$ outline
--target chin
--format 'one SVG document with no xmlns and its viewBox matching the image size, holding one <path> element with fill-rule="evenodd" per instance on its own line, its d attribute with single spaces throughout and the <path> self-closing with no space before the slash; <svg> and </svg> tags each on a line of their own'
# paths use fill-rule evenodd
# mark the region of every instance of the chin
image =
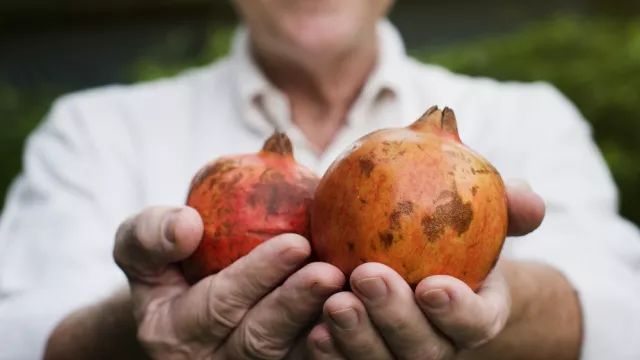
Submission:
<svg viewBox="0 0 640 360">
<path fill-rule="evenodd" d="M 364 30 L 353 25 L 353 21 L 340 21 L 341 19 L 333 17 L 315 17 L 311 18 L 297 18 L 285 25 L 284 31 L 292 50 L 323 57 L 332 57 L 348 51 L 358 45 L 362 36 Z"/>
</svg>

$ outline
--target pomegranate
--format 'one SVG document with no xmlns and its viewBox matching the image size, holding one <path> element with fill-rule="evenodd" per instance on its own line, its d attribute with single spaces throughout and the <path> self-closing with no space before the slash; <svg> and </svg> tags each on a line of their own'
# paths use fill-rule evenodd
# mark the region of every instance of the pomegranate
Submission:
<svg viewBox="0 0 640 360">
<path fill-rule="evenodd" d="M 294 158 L 291 141 L 284 133 L 276 131 L 265 143 L 261 151 L 254 154 L 244 154 L 225 156 L 209 163 L 199 170 L 192 180 L 186 204 L 199 212 L 204 222 L 204 234 L 196 251 L 188 258 L 182 262 L 182 268 L 185 276 L 190 283 L 194 283 L 209 275 L 216 273 L 228 266 L 266 240 L 284 233 L 295 233 L 310 238 L 309 208 L 320 177 L 296 162 Z"/>
<path fill-rule="evenodd" d="M 437 274 L 455 276 L 477 291 L 497 261 L 507 234 L 507 205 L 504 184 L 497 170 L 485 159 L 462 143 L 459 137 L 455 115 L 452 109 L 432 107 L 419 119 L 408 127 L 384 129 L 373 132 L 361 138 L 335 160 L 320 181 L 312 204 L 311 217 L 312 248 L 317 259 L 335 265 L 348 276 L 358 266 L 367 262 L 379 262 L 397 271 L 413 288 L 424 278 Z"/>
</svg>

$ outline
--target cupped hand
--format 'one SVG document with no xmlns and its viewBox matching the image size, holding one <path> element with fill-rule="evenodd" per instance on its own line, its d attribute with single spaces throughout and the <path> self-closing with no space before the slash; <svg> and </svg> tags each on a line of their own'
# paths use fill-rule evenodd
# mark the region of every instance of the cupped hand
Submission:
<svg viewBox="0 0 640 360">
<path fill-rule="evenodd" d="M 196 211 L 190 208 L 155 207 L 144 211 L 123 223 L 118 231 L 114 251 L 115 261 L 125 273 L 129 281 L 139 340 L 149 355 L 155 359 L 279 359 L 291 354 L 294 346 L 318 317 L 327 298 L 341 289 L 345 280 L 341 272 L 328 264 L 316 263 L 304 265 L 311 251 L 307 240 L 297 235 L 283 235 L 267 241 L 224 270 L 190 287 L 176 264 L 190 255 L 197 247 L 203 231 L 202 220 Z"/>
<path fill-rule="evenodd" d="M 351 275 L 350 282 L 353 292 L 341 292 L 330 297 L 324 305 L 324 322 L 313 328 L 308 337 L 307 344 L 314 359 L 332 360 L 337 359 L 385 359 L 451 360 L 462 350 L 476 348 L 492 340 L 502 331 L 510 316 L 512 307 L 509 287 L 503 275 L 503 264 L 500 260 L 477 293 L 461 281 L 449 276 L 434 276 L 424 279 L 414 290 L 392 269 L 382 264 L 372 263 L 361 265 Z M 545 211 L 544 202 L 525 183 L 519 183 L 507 187 L 509 210 L 509 236 L 523 236 L 534 230 L 541 224 Z"/>
</svg>

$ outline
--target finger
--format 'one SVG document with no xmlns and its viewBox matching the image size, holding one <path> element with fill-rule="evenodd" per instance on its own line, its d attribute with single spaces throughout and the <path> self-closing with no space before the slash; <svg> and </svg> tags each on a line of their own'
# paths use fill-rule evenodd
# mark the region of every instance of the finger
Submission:
<svg viewBox="0 0 640 360">
<path fill-rule="evenodd" d="M 308 337 L 307 344 L 311 359 L 316 360 L 347 360 L 348 358 L 343 355 L 337 346 L 333 339 L 330 331 L 328 327 L 325 323 L 323 323 L 313 328 Z"/>
<path fill-rule="evenodd" d="M 172 264 L 188 257 L 197 247 L 203 232 L 203 226 L 201 218 L 193 208 L 152 207 L 130 218 L 121 225 L 117 231 L 113 254 L 115 262 L 124 272 L 129 280 L 134 311 L 134 315 L 137 321 L 141 322 L 152 303 L 158 303 L 168 301 L 187 291 L 188 285 L 177 266 Z"/>
<path fill-rule="evenodd" d="M 509 219 L 508 236 L 523 236 L 537 229 L 541 224 L 545 215 L 545 204 L 543 200 L 539 195 L 535 193 L 527 183 L 520 180 L 512 180 L 508 182 L 506 189 L 508 202 L 508 215 Z"/>
<path fill-rule="evenodd" d="M 447 339 L 438 334 L 431 326 L 416 302 L 411 288 L 402 277 L 390 268 L 382 264 L 374 263 L 367 263 L 355 269 L 351 277 L 351 284 L 355 294 L 361 299 L 371 319 L 385 340 L 393 354 L 400 358 L 413 359 L 451 359 L 454 355 L 454 349 Z"/>
<path fill-rule="evenodd" d="M 320 313 L 323 305 L 327 298 L 341 289 L 344 285 L 345 279 L 343 273 L 338 269 L 326 263 L 314 263 L 308 265 L 288 278 L 283 285 L 277 288 L 258 303 L 247 313 L 240 325 L 233 331 L 220 350 L 223 358 L 234 359 L 281 359 L 290 351 L 299 335 L 309 328 Z"/>
<path fill-rule="evenodd" d="M 203 226 L 201 218 L 194 209 L 187 207 L 182 208 L 168 207 L 152 207 L 126 220 L 117 230 L 113 256 L 116 263 L 126 274 L 130 278 L 137 281 L 152 281 L 156 277 L 160 275 L 167 265 L 187 258 L 197 247 L 203 232 Z"/>
<path fill-rule="evenodd" d="M 333 341 L 346 357 L 350 359 L 360 359 L 383 360 L 393 359 L 391 352 L 387 347 L 384 340 L 375 328 L 368 316 L 365 308 L 361 301 L 352 293 L 348 292 L 341 292 L 328 299 L 324 306 L 325 322 L 330 330 Z"/>
<path fill-rule="evenodd" d="M 237 327 L 250 309 L 300 267 L 311 252 L 309 242 L 301 236 L 290 234 L 285 234 L 264 242 L 255 248 L 251 252 L 217 274 L 204 279 L 191 288 L 188 293 L 178 299 L 174 305 L 175 325 L 179 332 L 192 338 L 205 339 L 216 347 Z"/>
<path fill-rule="evenodd" d="M 480 290 L 477 294 L 463 282 L 455 278 L 447 276 L 433 276 L 422 281 L 416 288 L 416 298 L 423 311 L 435 326 L 448 336 L 459 348 L 473 349 L 493 339 L 504 327 L 509 316 L 511 300 L 506 282 L 499 271 L 494 271 L 489 276 Z"/>
</svg>

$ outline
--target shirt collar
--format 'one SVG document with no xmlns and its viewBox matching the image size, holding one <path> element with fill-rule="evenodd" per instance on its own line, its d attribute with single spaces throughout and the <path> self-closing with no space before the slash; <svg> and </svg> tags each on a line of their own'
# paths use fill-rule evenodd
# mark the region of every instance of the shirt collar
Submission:
<svg viewBox="0 0 640 360">
<path fill-rule="evenodd" d="M 356 102 L 355 107 L 367 106 L 385 91 L 390 93 L 398 99 L 402 97 L 404 82 L 403 72 L 406 66 L 402 63 L 407 57 L 405 45 L 398 30 L 387 18 L 379 21 L 376 27 L 379 42 L 378 51 L 378 57 L 375 69 L 367 81 L 360 96 Z M 241 106 L 246 108 L 255 106 L 257 100 L 272 95 L 284 99 L 284 95 L 264 75 L 255 61 L 251 54 L 249 34 L 245 26 L 240 25 L 234 32 L 230 56 L 232 63 L 232 76 L 235 80 Z M 289 119 L 276 119 L 276 124 L 285 128 Z"/>
</svg>

